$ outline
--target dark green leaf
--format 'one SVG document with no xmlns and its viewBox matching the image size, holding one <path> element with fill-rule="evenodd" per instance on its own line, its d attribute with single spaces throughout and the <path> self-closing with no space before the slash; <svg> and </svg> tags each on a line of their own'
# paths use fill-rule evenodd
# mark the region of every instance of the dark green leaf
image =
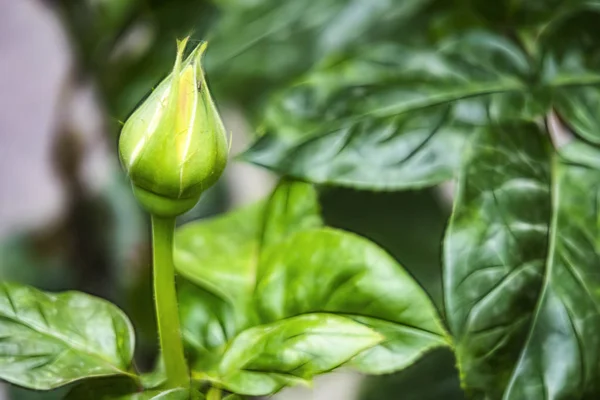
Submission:
<svg viewBox="0 0 600 400">
<path fill-rule="evenodd" d="M 399 265 L 381 249 L 364 239 L 342 231 L 321 228 L 315 193 L 309 184 L 285 182 L 273 194 L 268 203 L 207 222 L 191 224 L 181 229 L 176 239 L 176 264 L 179 271 L 202 287 L 186 286 L 180 296 L 185 339 L 196 356 L 193 374 L 195 378 L 217 382 L 227 389 L 241 394 L 260 395 L 272 393 L 284 386 L 309 381 L 314 375 L 346 364 L 368 373 L 384 373 L 400 369 L 412 363 L 424 352 L 445 344 L 444 333 L 431 303 L 423 291 Z M 224 279 L 220 284 L 216 278 L 207 284 L 200 274 L 222 263 L 225 249 L 229 249 L 228 272 L 249 281 L 233 286 Z M 231 234 L 234 245 L 222 245 Z M 249 245 L 253 250 L 237 251 Z M 243 240 L 236 234 L 245 231 Z M 215 232 L 224 236 L 220 239 L 214 237 Z M 261 209 L 266 212 L 256 219 Z"/>
<path fill-rule="evenodd" d="M 428 186 L 450 179 L 459 165 L 462 145 L 476 126 L 487 123 L 487 116 L 504 119 L 509 114 L 539 115 L 541 108 L 528 99 L 526 92 L 531 76 L 529 61 L 520 49 L 505 39 L 482 33 L 474 33 L 458 39 L 449 41 L 430 51 L 391 45 L 371 46 L 331 60 L 281 95 L 268 109 L 265 123 L 266 133 L 243 155 L 244 159 L 284 174 L 312 181 L 367 189 L 388 190 Z"/>
<path fill-rule="evenodd" d="M 64 400 L 111 400 L 125 397 L 140 391 L 138 384 L 133 380 L 127 377 L 126 378 L 118 377 L 119 378 L 110 377 L 106 378 L 96 378 L 83 381 L 77 385 L 65 396 Z"/>
<path fill-rule="evenodd" d="M 598 73 L 600 66 L 600 32 L 597 28 L 597 24 L 600 17 L 600 2 L 594 1 L 567 1 L 570 12 L 563 12 L 544 29 L 538 40 L 538 46 L 543 55 L 543 61 L 545 79 L 553 89 L 553 99 L 555 109 L 565 124 L 570 127 L 572 131 L 586 140 L 597 144 L 600 143 L 600 122 L 596 110 L 600 104 L 600 77 Z"/>
<path fill-rule="evenodd" d="M 304 72 L 328 54 L 384 37 L 396 36 L 400 30 L 407 31 L 413 17 L 424 10 L 431 0 L 405 0 L 401 2 L 391 2 L 387 0 L 297 0 L 291 1 L 269 0 L 259 0 L 250 2 L 234 1 L 221 1 L 222 16 L 212 33 L 210 50 L 207 54 L 207 69 L 218 92 L 230 94 L 236 102 L 256 102 L 257 97 L 275 86 L 286 82 Z"/>
<path fill-rule="evenodd" d="M 205 399 L 196 390 L 191 393 L 189 389 L 152 390 L 148 391 L 143 391 L 130 379 L 103 378 L 89 380 L 81 383 L 71 390 L 65 398 L 65 400 L 188 400 Z"/>
<path fill-rule="evenodd" d="M 400 400 L 464 400 L 465 396 L 460 387 L 460 383 L 456 369 L 456 361 L 450 349 L 439 349 L 428 354 L 409 368 L 397 374 L 369 377 L 363 385 L 359 399 L 364 400 L 391 400 L 397 398 L 397 394 L 402 393 Z"/>
<path fill-rule="evenodd" d="M 55 388 L 83 378 L 114 375 L 132 375 L 129 371 L 134 344 L 134 336 L 132 326 L 124 314 L 115 306 L 103 300 L 79 292 L 66 292 L 58 294 L 45 293 L 23 285 L 5 282 L 0 284 L 0 378 L 21 386 L 42 390 Z"/>
<path fill-rule="evenodd" d="M 467 389 L 473 393 L 495 399 L 550 399 L 595 398 L 600 395 L 598 384 L 600 370 L 595 357 L 600 349 L 596 337 L 600 324 L 599 237 L 597 226 L 600 175 L 584 166 L 564 164 L 552 159 L 548 138 L 534 125 L 512 124 L 492 127 L 481 132 L 474 143 L 460 181 L 458 197 L 446 240 L 445 255 L 446 268 L 445 275 L 447 317 L 456 339 L 456 351 Z"/>
<path fill-rule="evenodd" d="M 452 332 L 455 337 L 457 357 L 467 385 L 473 391 L 486 391 L 494 398 L 500 398 L 519 356 L 519 351 L 530 323 L 542 282 L 548 241 L 547 234 L 551 216 L 550 191 L 550 153 L 547 141 L 534 125 L 515 124 L 482 129 L 470 149 L 460 181 L 454 210 L 448 230 L 445 245 L 445 280 L 446 314 Z"/>
</svg>

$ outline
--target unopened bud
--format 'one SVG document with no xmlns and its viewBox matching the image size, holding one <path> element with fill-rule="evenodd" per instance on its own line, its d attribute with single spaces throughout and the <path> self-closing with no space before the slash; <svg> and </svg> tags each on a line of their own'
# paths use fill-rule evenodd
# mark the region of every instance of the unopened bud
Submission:
<svg viewBox="0 0 600 400">
<path fill-rule="evenodd" d="M 228 148 L 224 126 L 209 92 L 201 65 L 201 58 L 206 46 L 205 41 L 196 47 L 187 59 L 183 61 L 183 54 L 187 43 L 186 39 L 179 42 L 176 61 L 173 70 L 129 118 L 123 127 L 119 141 L 119 152 L 121 161 L 132 182 L 136 197 L 151 214 L 161 216 L 175 216 L 186 212 L 197 203 L 202 193 L 216 182 L 222 173 L 227 162 Z"/>
</svg>

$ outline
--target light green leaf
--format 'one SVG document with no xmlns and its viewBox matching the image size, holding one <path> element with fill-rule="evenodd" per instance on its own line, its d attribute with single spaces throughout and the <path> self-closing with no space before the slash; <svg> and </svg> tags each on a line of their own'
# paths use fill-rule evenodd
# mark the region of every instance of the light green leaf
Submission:
<svg viewBox="0 0 600 400">
<path fill-rule="evenodd" d="M 600 171 L 600 149 L 595 146 L 579 140 L 575 140 L 570 143 L 559 150 L 560 155 L 564 162 L 583 166 Z"/>
<path fill-rule="evenodd" d="M 189 389 L 179 388 L 181 389 L 173 389 L 162 391 L 155 391 L 140 393 L 122 397 L 118 398 L 114 400 L 190 400 L 192 399 L 197 400 L 204 399 L 204 396 L 196 392 L 192 394 Z"/>
<path fill-rule="evenodd" d="M 437 346 L 444 345 L 443 331 L 430 300 L 406 271 L 399 266 L 395 260 L 379 247 L 365 239 L 343 231 L 325 228 L 300 232 L 288 240 L 267 250 L 255 294 L 256 307 L 262 321 L 274 321 L 308 312 L 325 312 L 348 317 L 375 330 L 386 338 L 385 343 L 362 353 L 351 362 L 352 366 L 366 373 L 385 373 L 401 369 L 410 364 L 423 352 Z"/>
<path fill-rule="evenodd" d="M 243 397 L 240 396 L 235 394 L 232 394 L 225 397 L 224 400 L 243 400 Z"/>
<path fill-rule="evenodd" d="M 511 124 L 482 130 L 473 144 L 462 175 L 454 212 L 447 234 L 445 249 L 445 277 L 447 317 L 456 339 L 456 352 L 466 388 L 472 395 L 509 400 L 538 399 L 597 398 L 600 394 L 597 383 L 600 373 L 596 358 L 600 345 L 596 339 L 600 324 L 600 279 L 598 274 L 600 243 L 598 228 L 598 200 L 600 177 L 596 171 L 584 166 L 561 163 L 553 158 L 548 139 L 534 124 Z"/>
<path fill-rule="evenodd" d="M 331 59 L 296 85 L 283 92 L 268 108 L 265 121 L 265 134 L 243 155 L 243 159 L 287 175 L 315 182 L 378 190 L 394 190 L 433 185 L 451 178 L 459 165 L 462 145 L 476 126 L 487 123 L 488 115 L 500 118 L 512 113 L 537 115 L 539 107 L 527 97 L 526 92 L 532 73 L 528 58 L 517 46 L 502 38 L 479 32 L 448 41 L 429 51 L 390 44 L 366 47 Z"/>
<path fill-rule="evenodd" d="M 283 384 L 290 382 L 300 382 L 304 379 L 309 379 L 318 374 L 327 372 L 341 365 L 360 352 L 374 346 L 383 340 L 382 336 L 362 324 L 341 316 L 326 314 L 313 313 L 302 315 L 255 327 L 245 330 L 230 343 L 219 365 L 219 372 L 222 380 L 226 382 L 229 390 L 252 395 L 258 395 L 278 391 Z"/>
<path fill-rule="evenodd" d="M 342 365 L 350 366 L 367 373 L 385 373 L 403 368 L 415 361 L 424 352 L 446 344 L 444 331 L 429 298 L 410 276 L 386 252 L 367 240 L 343 231 L 321 228 L 315 191 L 308 184 L 288 181 L 279 186 L 266 204 L 261 205 L 266 211 L 263 222 L 254 218 L 254 237 L 248 236 L 245 242 L 253 244 L 255 252 L 237 252 L 238 259 L 229 264 L 238 266 L 249 282 L 238 287 L 203 283 L 202 279 L 193 279 L 200 287 L 184 284 L 180 300 L 185 339 L 194 354 L 193 376 L 197 379 L 212 381 L 233 392 L 249 395 L 267 395 L 285 386 L 309 383 L 313 376 Z M 228 230 L 235 235 L 243 218 L 243 211 L 234 218 L 226 216 L 182 228 L 183 242 L 176 241 L 176 267 L 187 277 L 192 278 L 222 261 L 222 248 L 210 244 L 220 241 L 213 238 L 210 227 L 218 226 L 224 242 Z M 202 255 L 202 264 L 197 264 L 200 258 L 178 257 L 177 252 Z M 227 290 L 238 295 L 220 296 Z"/>
<path fill-rule="evenodd" d="M 177 231 L 176 246 L 174 257 L 178 272 L 188 279 L 224 298 L 232 300 L 247 296 L 253 287 L 257 261 L 255 257 L 260 254 L 260 249 L 264 242 L 267 244 L 277 240 L 282 240 L 295 230 L 318 226 L 322 224 L 315 192 L 310 185 L 283 181 L 273 195 L 273 199 L 268 203 L 263 202 L 229 213 L 222 217 L 198 223 L 187 224 Z"/>
<path fill-rule="evenodd" d="M 66 292 L 58 294 L 45 293 L 20 284 L 4 282 L 0 284 L 0 378 L 23 387 L 41 390 L 49 390 L 84 378 L 115 375 L 132 375 L 129 372 L 134 344 L 134 335 L 132 326 L 124 314 L 115 306 L 101 299 L 78 292 Z"/>
</svg>

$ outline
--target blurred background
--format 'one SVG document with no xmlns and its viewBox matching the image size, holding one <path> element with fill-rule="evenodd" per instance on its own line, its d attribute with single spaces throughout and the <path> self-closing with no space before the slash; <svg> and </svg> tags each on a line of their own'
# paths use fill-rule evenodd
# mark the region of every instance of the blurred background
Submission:
<svg viewBox="0 0 600 400">
<path fill-rule="evenodd" d="M 448 13 L 452 2 L 423 0 L 0 0 L 0 279 L 23 282 L 47 290 L 77 289 L 112 300 L 127 312 L 137 328 L 137 364 L 150 370 L 156 356 L 157 345 L 151 295 L 148 218 L 137 206 L 115 153 L 121 124 L 156 83 L 169 72 L 175 53 L 175 39 L 188 35 L 210 41 L 205 63 L 209 83 L 228 129 L 233 135 L 233 154 L 245 149 L 259 130 L 263 105 L 275 91 L 294 82 L 327 56 L 359 44 L 389 40 L 415 43 L 430 41 L 468 18 L 460 13 Z M 369 192 L 323 187 L 319 191 L 327 224 L 357 232 L 379 243 L 407 267 L 440 306 L 441 302 L 440 242 L 450 208 L 449 189 L 397 193 Z M 405 400 L 462 399 L 452 354 L 438 349 L 402 373 L 370 379 L 344 371 L 319 378 L 314 389 L 288 390 L 277 395 L 276 399 L 363 400 L 401 399 Z M 225 177 L 181 222 L 210 216 L 256 200 L 268 194 L 278 178 L 260 168 L 234 161 L 229 164 Z M 66 390 L 40 394 L 0 384 L 0 399 L 61 399 Z"/>
</svg>

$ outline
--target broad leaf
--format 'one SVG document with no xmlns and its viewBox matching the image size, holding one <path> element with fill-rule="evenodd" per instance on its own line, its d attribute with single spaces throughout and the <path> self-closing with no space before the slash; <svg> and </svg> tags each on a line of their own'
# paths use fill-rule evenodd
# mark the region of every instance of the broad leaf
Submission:
<svg viewBox="0 0 600 400">
<path fill-rule="evenodd" d="M 384 251 L 366 240 L 345 232 L 321 227 L 314 190 L 308 184 L 286 181 L 278 187 L 268 202 L 209 221 L 186 225 L 177 233 L 175 259 L 178 270 L 198 285 L 184 284 L 180 303 L 186 341 L 195 356 L 193 374 L 194 378 L 216 382 L 231 391 L 249 395 L 263 395 L 275 392 L 284 386 L 308 382 L 315 375 L 346 364 L 368 373 L 384 373 L 400 369 L 412 363 L 424 352 L 445 344 L 444 333 L 430 300 L 409 275 Z M 228 273 L 246 278 L 247 282 L 234 285 L 227 279 L 206 281 L 204 271 L 221 266 L 224 258 L 229 257 Z M 235 245 L 223 245 L 230 234 Z M 224 236 L 219 241 L 214 232 Z M 243 240 L 237 235 L 245 231 Z"/>
<path fill-rule="evenodd" d="M 134 336 L 132 326 L 124 314 L 115 306 L 103 300 L 79 292 L 66 292 L 58 294 L 45 293 L 23 285 L 5 282 L 0 284 L 0 378 L 24 387 L 41 390 L 46 390 L 58 387 L 83 378 L 114 375 L 131 375 L 130 368 L 134 343 Z"/>
<path fill-rule="evenodd" d="M 486 123 L 487 114 L 538 113 L 525 94 L 532 73 L 527 57 L 517 46 L 502 38 L 482 33 L 474 33 L 458 39 L 448 40 L 437 48 L 427 50 L 391 45 L 370 46 L 330 60 L 299 83 L 281 94 L 268 110 L 265 122 L 266 133 L 243 155 L 244 159 L 284 174 L 312 181 L 367 189 L 390 190 L 429 186 L 450 179 L 460 164 L 461 147 L 476 126 Z"/>
<path fill-rule="evenodd" d="M 480 132 L 470 151 L 461 179 L 454 212 L 447 234 L 445 249 L 445 277 L 447 317 L 456 340 L 456 351 L 467 389 L 473 394 L 495 399 L 550 399 L 595 398 L 600 395 L 600 368 L 595 359 L 600 347 L 595 337 L 600 327 L 599 233 L 597 223 L 599 175 L 588 167 L 562 163 L 553 159 L 547 137 L 533 124 L 510 124 L 491 127 Z"/>
<path fill-rule="evenodd" d="M 208 288 L 220 296 L 231 300 L 247 296 L 253 289 L 256 272 L 256 260 L 252 259 L 260 255 L 262 247 L 284 239 L 298 230 L 322 226 L 316 194 L 310 185 L 306 185 L 284 181 L 272 195 L 269 202 L 263 202 L 231 212 L 222 217 L 205 222 L 185 225 L 177 231 L 175 259 L 178 272 L 201 286 Z"/>
</svg>

